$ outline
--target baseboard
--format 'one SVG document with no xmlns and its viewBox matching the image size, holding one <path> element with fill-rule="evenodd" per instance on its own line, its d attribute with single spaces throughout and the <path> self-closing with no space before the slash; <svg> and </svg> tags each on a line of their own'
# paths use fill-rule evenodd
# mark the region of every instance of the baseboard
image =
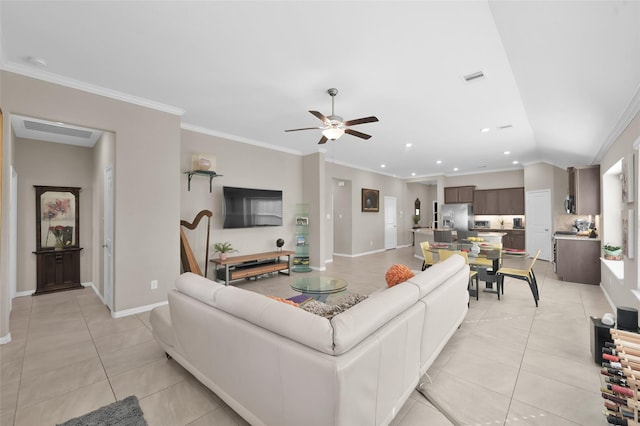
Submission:
<svg viewBox="0 0 640 426">
<path fill-rule="evenodd" d="M 31 296 L 35 293 L 35 290 L 26 290 L 28 291 L 17 292 L 14 296 L 14 298 L 18 297 Z"/>
<path fill-rule="evenodd" d="M 113 311 L 111 315 L 114 318 L 120 318 L 145 312 L 149 311 L 156 307 L 166 305 L 168 304 L 168 300 L 163 302 L 142 306 L 121 311 Z"/>
<path fill-rule="evenodd" d="M 6 344 L 10 342 L 11 342 L 12 338 L 11 339 L 11 335 L 10 331 L 7 335 L 0 337 L 0 345 Z"/>
</svg>

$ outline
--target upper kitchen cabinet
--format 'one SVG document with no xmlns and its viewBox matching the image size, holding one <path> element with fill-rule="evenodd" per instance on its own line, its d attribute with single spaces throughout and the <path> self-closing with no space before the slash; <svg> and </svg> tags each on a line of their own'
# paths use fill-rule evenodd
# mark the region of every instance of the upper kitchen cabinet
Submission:
<svg viewBox="0 0 640 426">
<path fill-rule="evenodd" d="M 498 194 L 497 190 L 478 190 L 474 191 L 474 195 L 473 210 L 474 214 L 481 215 L 489 215 L 498 214 Z"/>
<path fill-rule="evenodd" d="M 569 195 L 573 200 L 573 208 L 571 213 L 581 215 L 593 215 L 600 214 L 600 165 L 595 166 L 573 167 L 568 167 L 569 181 Z"/>
<path fill-rule="evenodd" d="M 525 215 L 524 202 L 524 188 L 519 187 L 517 188 L 491 189 L 485 190 L 476 190 L 474 193 L 474 203 L 473 201 L 474 214 L 481 215 Z"/>
<path fill-rule="evenodd" d="M 445 197 L 445 204 L 462 203 L 474 203 L 474 194 L 475 186 L 461 186 L 457 187 L 444 187 Z"/>
<path fill-rule="evenodd" d="M 524 195 L 524 188 L 519 187 L 517 188 L 507 188 L 498 190 L 498 214 L 507 215 L 521 215 L 525 214 Z"/>
</svg>

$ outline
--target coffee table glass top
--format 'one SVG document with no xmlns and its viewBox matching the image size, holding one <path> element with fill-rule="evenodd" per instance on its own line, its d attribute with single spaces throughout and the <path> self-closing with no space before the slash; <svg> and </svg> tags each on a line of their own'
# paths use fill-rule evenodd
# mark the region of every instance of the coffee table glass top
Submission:
<svg viewBox="0 0 640 426">
<path fill-rule="evenodd" d="M 291 286 L 291 288 L 304 294 L 328 294 L 337 293 L 346 289 L 347 283 L 345 280 L 338 278 L 322 276 L 312 276 L 310 277 L 304 277 L 296 278 Z"/>
</svg>

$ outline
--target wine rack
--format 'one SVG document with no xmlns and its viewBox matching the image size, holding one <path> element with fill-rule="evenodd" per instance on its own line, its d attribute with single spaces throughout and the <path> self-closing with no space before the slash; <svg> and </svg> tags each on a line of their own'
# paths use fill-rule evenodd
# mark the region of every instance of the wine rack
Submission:
<svg viewBox="0 0 640 426">
<path fill-rule="evenodd" d="M 640 408 L 640 399 L 639 395 L 640 383 L 640 334 L 616 329 L 609 329 L 613 342 L 606 342 L 602 350 L 602 364 L 601 379 L 602 383 L 601 394 L 604 400 L 605 409 L 604 413 L 609 424 L 627 426 L 640 426 L 639 412 Z"/>
</svg>

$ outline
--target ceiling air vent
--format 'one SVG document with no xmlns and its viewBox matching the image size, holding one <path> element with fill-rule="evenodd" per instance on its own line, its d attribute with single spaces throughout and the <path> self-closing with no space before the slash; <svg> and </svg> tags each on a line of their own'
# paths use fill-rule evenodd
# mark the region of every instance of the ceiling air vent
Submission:
<svg viewBox="0 0 640 426">
<path fill-rule="evenodd" d="M 53 125 L 45 123 L 32 121 L 28 120 L 23 121 L 25 129 L 57 134 L 61 135 L 87 139 L 91 138 L 93 132 L 85 130 L 78 129 L 67 127 Z"/>
<path fill-rule="evenodd" d="M 500 130 L 504 130 L 510 128 L 511 128 L 514 126 L 510 124 L 506 125 L 500 126 L 497 128 Z"/>
<path fill-rule="evenodd" d="M 482 71 L 479 71 L 463 76 L 463 79 L 467 82 L 469 82 L 476 81 L 485 77 L 485 75 Z"/>
</svg>

